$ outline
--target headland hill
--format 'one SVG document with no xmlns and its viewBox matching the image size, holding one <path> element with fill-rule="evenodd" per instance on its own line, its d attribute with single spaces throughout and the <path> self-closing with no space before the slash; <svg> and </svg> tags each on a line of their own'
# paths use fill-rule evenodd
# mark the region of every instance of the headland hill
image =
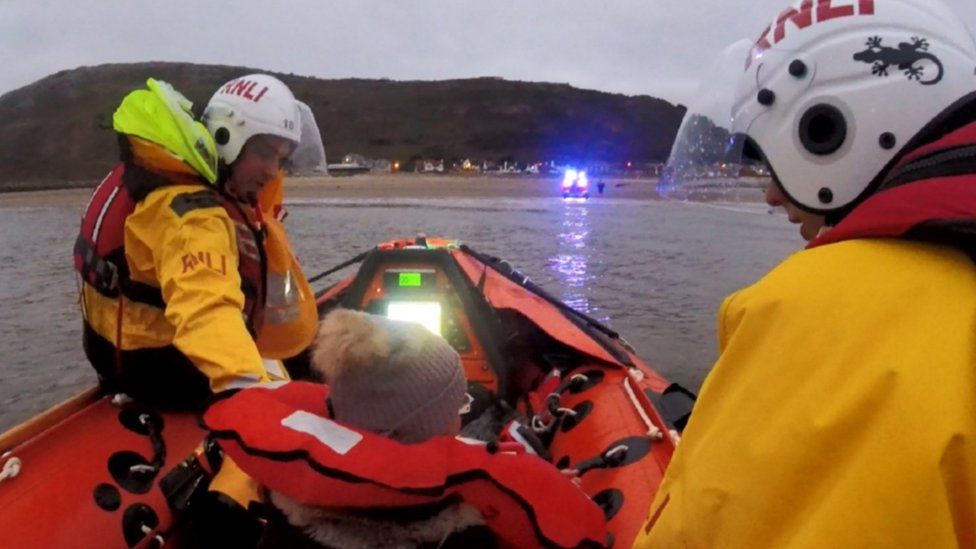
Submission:
<svg viewBox="0 0 976 549">
<path fill-rule="evenodd" d="M 624 177 L 647 175 L 649 167 L 665 161 L 686 108 L 649 96 L 630 96 L 575 88 L 565 84 L 510 81 L 492 77 L 438 81 L 395 81 L 384 79 L 321 79 L 242 67 L 161 62 L 110 64 L 62 71 L 0 96 L 0 192 L 94 186 L 118 160 L 117 136 L 112 129 L 112 114 L 126 93 L 144 87 L 147 77 L 167 81 L 193 101 L 198 115 L 217 86 L 233 78 L 260 71 L 282 79 L 314 112 L 320 128 L 329 163 L 339 163 L 348 158 L 368 162 L 378 174 L 394 171 L 409 173 L 434 169 L 445 174 L 467 169 L 481 173 L 504 171 L 506 179 L 530 166 L 544 167 L 567 164 L 597 167 Z"/>
</svg>

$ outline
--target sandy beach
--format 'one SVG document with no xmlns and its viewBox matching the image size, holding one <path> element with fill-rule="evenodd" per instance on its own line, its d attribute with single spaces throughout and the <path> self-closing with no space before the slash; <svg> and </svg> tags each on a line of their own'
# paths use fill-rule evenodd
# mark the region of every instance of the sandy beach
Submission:
<svg viewBox="0 0 976 549">
<path fill-rule="evenodd" d="M 484 175 L 364 174 L 352 177 L 295 178 L 288 181 L 287 196 L 298 198 L 318 198 L 322 197 L 351 198 L 413 197 L 418 198 L 484 198 L 503 197 L 524 198 L 561 196 L 560 178 L 553 176 L 506 176 Z M 631 179 L 617 178 L 605 178 L 604 197 L 644 199 L 658 198 L 655 190 L 656 178 Z M 597 196 L 596 179 L 591 181 L 591 195 Z"/>
<path fill-rule="evenodd" d="M 560 181 L 559 177 L 529 176 L 395 174 L 362 174 L 348 177 L 288 178 L 286 189 L 286 199 L 324 199 L 431 198 L 517 198 L 556 197 L 561 195 Z M 90 187 L 0 193 L 0 208 L 83 206 L 91 195 Z M 657 178 L 593 178 L 590 189 L 593 199 L 605 198 L 651 200 L 660 198 L 655 189 Z M 605 182 L 604 195 L 599 195 L 596 185 L 597 179 Z M 755 200 L 761 202 L 761 192 L 757 192 Z"/>
<path fill-rule="evenodd" d="M 557 177 L 461 175 L 394 174 L 361 174 L 347 177 L 305 177 L 289 178 L 286 183 L 286 198 L 296 199 L 323 198 L 347 199 L 352 198 L 494 198 L 499 197 L 524 198 L 560 196 L 560 181 Z M 0 207 L 23 207 L 83 205 L 91 195 L 91 188 L 68 188 L 62 189 L 11 192 L 0 194 Z M 659 197 L 655 191 L 656 178 L 637 179 L 607 178 L 603 197 L 638 199 L 653 199 Z M 598 190 L 593 182 L 591 191 L 595 197 Z"/>
</svg>

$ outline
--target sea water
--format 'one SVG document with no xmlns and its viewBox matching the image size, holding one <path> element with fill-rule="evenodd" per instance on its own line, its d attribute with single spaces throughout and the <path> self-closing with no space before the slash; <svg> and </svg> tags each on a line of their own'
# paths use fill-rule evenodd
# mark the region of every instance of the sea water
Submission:
<svg viewBox="0 0 976 549">
<path fill-rule="evenodd" d="M 308 276 L 312 276 L 384 241 L 423 233 L 460 239 L 476 250 L 505 259 L 555 296 L 620 332 L 650 365 L 672 380 L 696 390 L 716 358 L 715 314 L 724 295 L 751 283 L 786 256 L 803 247 L 795 228 L 760 204 L 688 204 L 656 200 L 611 199 L 596 197 L 584 202 L 566 202 L 559 198 L 507 199 L 306 199 L 288 202 L 287 225 Z M 71 254 L 84 203 L 44 207 L 40 202 L 35 206 L 5 206 L 0 194 L 0 431 L 9 427 L 96 382 L 81 348 L 81 323 Z M 349 268 L 315 285 L 320 288 L 354 271 Z"/>
</svg>

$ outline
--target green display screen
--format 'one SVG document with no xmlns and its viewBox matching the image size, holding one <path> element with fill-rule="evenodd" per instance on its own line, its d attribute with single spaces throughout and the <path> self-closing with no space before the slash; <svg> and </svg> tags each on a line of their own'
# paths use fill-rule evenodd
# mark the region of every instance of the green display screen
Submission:
<svg viewBox="0 0 976 549">
<path fill-rule="evenodd" d="M 422 278 L 421 273 L 412 273 L 404 272 L 402 273 L 398 273 L 398 285 L 401 287 L 420 287 L 422 284 Z"/>
</svg>

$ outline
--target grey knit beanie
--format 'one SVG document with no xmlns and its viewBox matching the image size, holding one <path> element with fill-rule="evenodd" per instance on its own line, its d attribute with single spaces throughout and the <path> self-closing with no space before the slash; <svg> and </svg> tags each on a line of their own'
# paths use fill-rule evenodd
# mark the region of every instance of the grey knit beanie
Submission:
<svg viewBox="0 0 976 549">
<path fill-rule="evenodd" d="M 438 435 L 446 434 L 465 402 L 466 381 L 459 356 L 446 341 L 418 324 L 391 320 L 385 317 L 340 308 L 326 316 L 320 326 L 311 365 L 331 387 L 330 399 L 335 420 L 407 443 L 417 443 Z"/>
</svg>

